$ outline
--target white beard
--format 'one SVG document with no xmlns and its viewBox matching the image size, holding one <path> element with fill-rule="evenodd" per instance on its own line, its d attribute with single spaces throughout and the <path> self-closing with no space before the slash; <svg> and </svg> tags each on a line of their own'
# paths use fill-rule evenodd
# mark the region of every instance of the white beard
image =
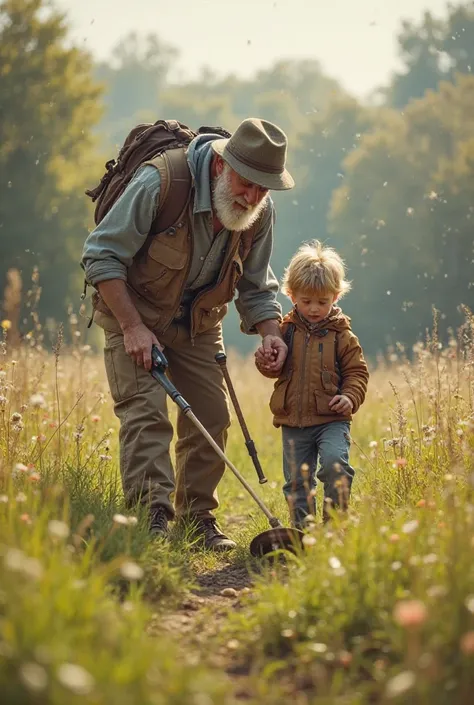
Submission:
<svg viewBox="0 0 474 705">
<path fill-rule="evenodd" d="M 266 205 L 267 195 L 256 206 L 249 206 L 242 197 L 233 196 L 230 179 L 230 166 L 225 163 L 223 173 L 214 177 L 212 185 L 213 199 L 213 207 L 218 219 L 227 230 L 232 231 L 244 231 L 249 229 L 256 221 L 262 212 Z M 238 203 L 246 209 L 245 211 L 240 208 L 235 204 Z"/>
</svg>

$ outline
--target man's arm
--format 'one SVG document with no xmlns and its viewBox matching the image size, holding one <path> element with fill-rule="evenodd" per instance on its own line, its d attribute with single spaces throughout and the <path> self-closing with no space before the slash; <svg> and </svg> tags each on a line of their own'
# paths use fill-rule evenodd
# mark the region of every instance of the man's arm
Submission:
<svg viewBox="0 0 474 705">
<path fill-rule="evenodd" d="M 129 295 L 125 281 L 118 279 L 100 281 L 97 286 L 100 294 L 118 321 L 123 333 L 125 350 L 138 365 L 142 366 L 148 371 L 151 367 L 151 348 L 154 343 L 162 349 L 161 345 L 156 337 L 143 323 L 138 312 Z"/>
<path fill-rule="evenodd" d="M 270 266 L 273 243 L 274 206 L 270 199 L 263 222 L 253 241 L 251 250 L 243 265 L 243 275 L 237 287 L 239 295 L 235 303 L 241 318 L 241 327 L 244 332 L 249 334 L 258 332 L 262 337 L 265 356 L 272 372 L 279 372 L 286 358 L 287 350 L 280 333 L 281 307 L 276 298 L 278 291 L 278 282 Z"/>
<path fill-rule="evenodd" d="M 127 269 L 131 264 L 134 256 L 145 241 L 156 213 L 159 195 L 160 179 L 158 170 L 150 166 L 140 170 L 98 226 L 90 234 L 85 243 L 81 263 L 88 283 L 97 288 L 102 298 L 117 320 L 123 332 L 125 350 L 137 364 L 148 370 L 151 366 L 151 350 L 152 344 L 160 345 L 155 336 L 143 323 L 128 293 L 126 285 Z"/>
</svg>

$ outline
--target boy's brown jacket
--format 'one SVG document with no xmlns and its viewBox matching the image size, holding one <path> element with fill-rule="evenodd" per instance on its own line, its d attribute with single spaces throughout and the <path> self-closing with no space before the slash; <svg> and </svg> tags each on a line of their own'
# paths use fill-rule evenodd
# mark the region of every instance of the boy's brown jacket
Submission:
<svg viewBox="0 0 474 705">
<path fill-rule="evenodd" d="M 289 348 L 288 356 L 281 373 L 276 382 L 270 402 L 270 408 L 274 416 L 274 426 L 308 427 L 338 420 L 351 420 L 352 413 L 344 414 L 333 412 L 329 407 L 329 401 L 337 394 L 344 394 L 353 402 L 352 414 L 356 412 L 364 400 L 369 376 L 368 370 L 359 341 L 350 328 L 350 320 L 337 306 L 333 306 L 329 316 L 318 324 L 311 325 L 301 319 L 295 309 L 286 315 L 281 324 L 281 330 Z M 267 376 L 274 376 L 263 372 Z"/>
</svg>

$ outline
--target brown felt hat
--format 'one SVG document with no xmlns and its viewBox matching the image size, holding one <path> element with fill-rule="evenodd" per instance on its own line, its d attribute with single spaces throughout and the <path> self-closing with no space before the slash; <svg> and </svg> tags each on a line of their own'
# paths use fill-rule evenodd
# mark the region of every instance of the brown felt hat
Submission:
<svg viewBox="0 0 474 705">
<path fill-rule="evenodd" d="M 287 136 L 280 128 L 268 121 L 256 118 L 248 118 L 243 121 L 229 139 L 216 139 L 212 144 L 214 151 L 219 155 L 243 178 L 264 188 L 275 190 L 287 190 L 292 188 L 295 184 L 293 179 L 285 167 L 287 150 Z"/>
</svg>

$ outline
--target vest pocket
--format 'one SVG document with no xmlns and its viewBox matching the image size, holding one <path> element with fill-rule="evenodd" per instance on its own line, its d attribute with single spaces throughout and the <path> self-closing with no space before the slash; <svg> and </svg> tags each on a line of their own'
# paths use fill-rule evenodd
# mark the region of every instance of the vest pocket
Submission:
<svg viewBox="0 0 474 705">
<path fill-rule="evenodd" d="M 182 271 L 186 264 L 188 255 L 185 250 L 178 250 L 171 247 L 167 244 L 155 238 L 148 251 L 148 257 L 145 264 L 141 269 L 139 277 L 139 284 L 143 292 L 154 295 L 165 290 L 170 285 L 178 274 Z"/>
<path fill-rule="evenodd" d="M 287 395 L 290 379 L 289 377 L 277 381 L 274 388 L 270 401 L 270 411 L 276 416 L 288 415 L 287 404 Z"/>
</svg>

